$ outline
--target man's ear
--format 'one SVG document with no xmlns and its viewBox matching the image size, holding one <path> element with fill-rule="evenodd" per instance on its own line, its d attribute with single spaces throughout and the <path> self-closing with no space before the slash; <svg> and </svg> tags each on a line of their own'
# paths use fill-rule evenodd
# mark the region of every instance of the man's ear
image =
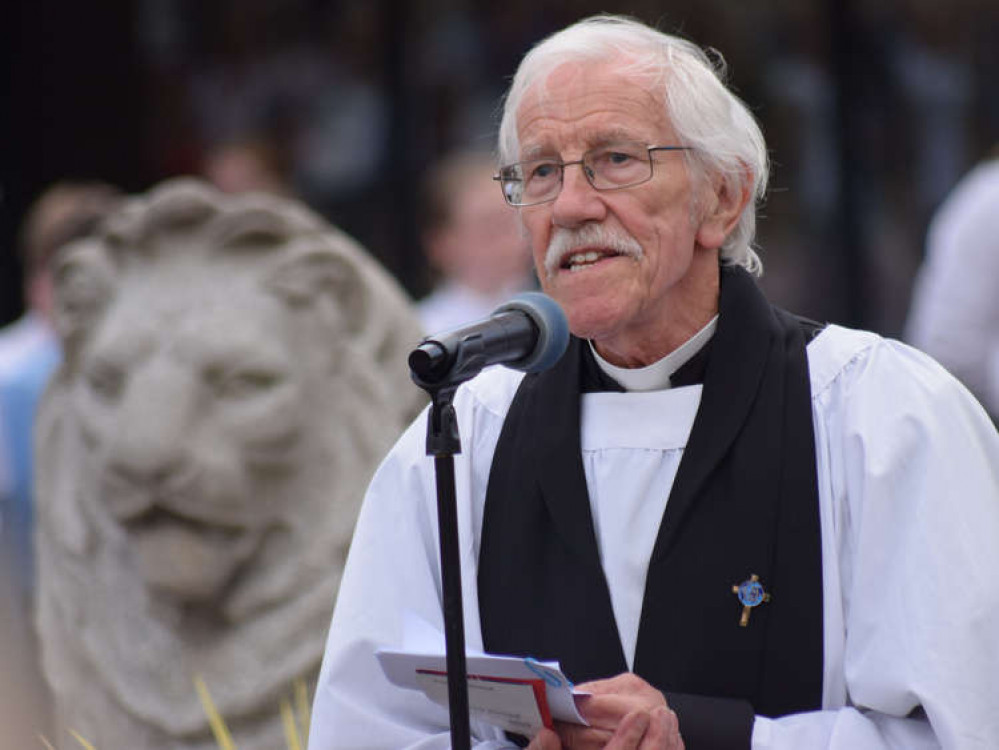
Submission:
<svg viewBox="0 0 999 750">
<path fill-rule="evenodd" d="M 747 169 L 744 175 L 728 178 L 721 176 L 712 177 L 702 192 L 702 204 L 700 214 L 700 221 L 696 237 L 697 243 L 705 248 L 714 250 L 720 248 L 737 223 L 750 198 L 750 187 L 752 183 L 752 176 Z"/>
</svg>

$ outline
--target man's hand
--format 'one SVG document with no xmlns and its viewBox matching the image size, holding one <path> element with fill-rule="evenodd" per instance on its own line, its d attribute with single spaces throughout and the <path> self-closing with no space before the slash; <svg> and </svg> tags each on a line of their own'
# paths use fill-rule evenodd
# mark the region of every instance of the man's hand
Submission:
<svg viewBox="0 0 999 750">
<path fill-rule="evenodd" d="M 553 731 L 549 729 L 542 729 L 531 741 L 526 750 L 564 750 L 558 735 Z"/>
<path fill-rule="evenodd" d="M 684 750 L 675 713 L 670 710 L 662 693 L 634 674 L 623 674 L 612 678 L 578 685 L 577 688 L 593 694 L 581 703 L 581 713 L 590 723 L 590 727 L 556 722 L 555 732 L 544 730 L 536 736 L 529 746 L 529 750 Z"/>
</svg>

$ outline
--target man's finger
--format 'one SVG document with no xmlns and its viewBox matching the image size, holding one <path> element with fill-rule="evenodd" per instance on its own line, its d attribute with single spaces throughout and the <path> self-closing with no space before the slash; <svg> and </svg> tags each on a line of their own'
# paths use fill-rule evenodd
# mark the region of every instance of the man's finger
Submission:
<svg viewBox="0 0 999 750">
<path fill-rule="evenodd" d="M 614 730 L 625 715 L 639 708 L 645 707 L 632 696 L 615 694 L 595 694 L 586 698 L 580 705 L 580 711 L 589 723 L 593 726 Z"/>
<path fill-rule="evenodd" d="M 612 736 L 611 731 L 594 727 L 589 727 L 581 725 L 556 722 L 555 725 L 563 750 L 603 750 Z"/>
<path fill-rule="evenodd" d="M 642 710 L 637 710 L 624 717 L 610 741 L 606 745 L 605 750 L 635 750 L 646 747 L 643 740 L 650 726 L 650 715 L 648 711 Z"/>
<path fill-rule="evenodd" d="M 527 747 L 527 750 L 563 750 L 563 746 L 557 734 L 553 731 L 549 729 L 542 729 L 531 741 Z"/>
<path fill-rule="evenodd" d="M 639 750 L 683 750 L 684 746 L 679 731 L 678 720 L 675 713 L 669 709 L 661 707 L 650 712 L 649 728 L 646 732 L 642 742 L 639 746 Z"/>
</svg>

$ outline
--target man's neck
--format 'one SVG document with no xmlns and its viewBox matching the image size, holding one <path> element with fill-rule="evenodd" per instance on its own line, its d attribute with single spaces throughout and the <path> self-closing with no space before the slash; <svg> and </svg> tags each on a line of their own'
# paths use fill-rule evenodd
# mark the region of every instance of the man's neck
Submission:
<svg viewBox="0 0 999 750">
<path fill-rule="evenodd" d="M 678 347 L 657 361 L 643 367 L 633 368 L 620 367 L 609 362 L 601 356 L 592 342 L 588 343 L 601 370 L 616 381 L 629 392 L 661 390 L 671 387 L 671 376 L 692 358 L 711 340 L 717 327 L 717 313 L 710 321 Z"/>
<path fill-rule="evenodd" d="M 595 349 L 604 360 L 618 367 L 633 369 L 652 365 L 682 346 L 706 326 L 718 314 L 720 289 L 720 268 L 717 252 L 697 247 L 683 275 L 668 288 L 646 299 L 641 312 L 631 318 L 626 325 L 603 336 L 592 336 Z"/>
</svg>

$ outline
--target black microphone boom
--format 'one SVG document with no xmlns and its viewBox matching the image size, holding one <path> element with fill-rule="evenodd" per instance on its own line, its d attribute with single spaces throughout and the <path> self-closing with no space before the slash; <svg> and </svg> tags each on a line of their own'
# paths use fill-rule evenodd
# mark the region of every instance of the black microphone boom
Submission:
<svg viewBox="0 0 999 750">
<path fill-rule="evenodd" d="M 412 378 L 416 384 L 425 389 L 454 386 L 472 378 L 488 365 L 501 364 L 528 372 L 538 372 L 552 366 L 565 351 L 569 335 L 566 317 L 556 302 L 540 292 L 524 292 L 499 307 L 487 318 L 427 338 L 410 353 L 408 360 Z"/>
</svg>

